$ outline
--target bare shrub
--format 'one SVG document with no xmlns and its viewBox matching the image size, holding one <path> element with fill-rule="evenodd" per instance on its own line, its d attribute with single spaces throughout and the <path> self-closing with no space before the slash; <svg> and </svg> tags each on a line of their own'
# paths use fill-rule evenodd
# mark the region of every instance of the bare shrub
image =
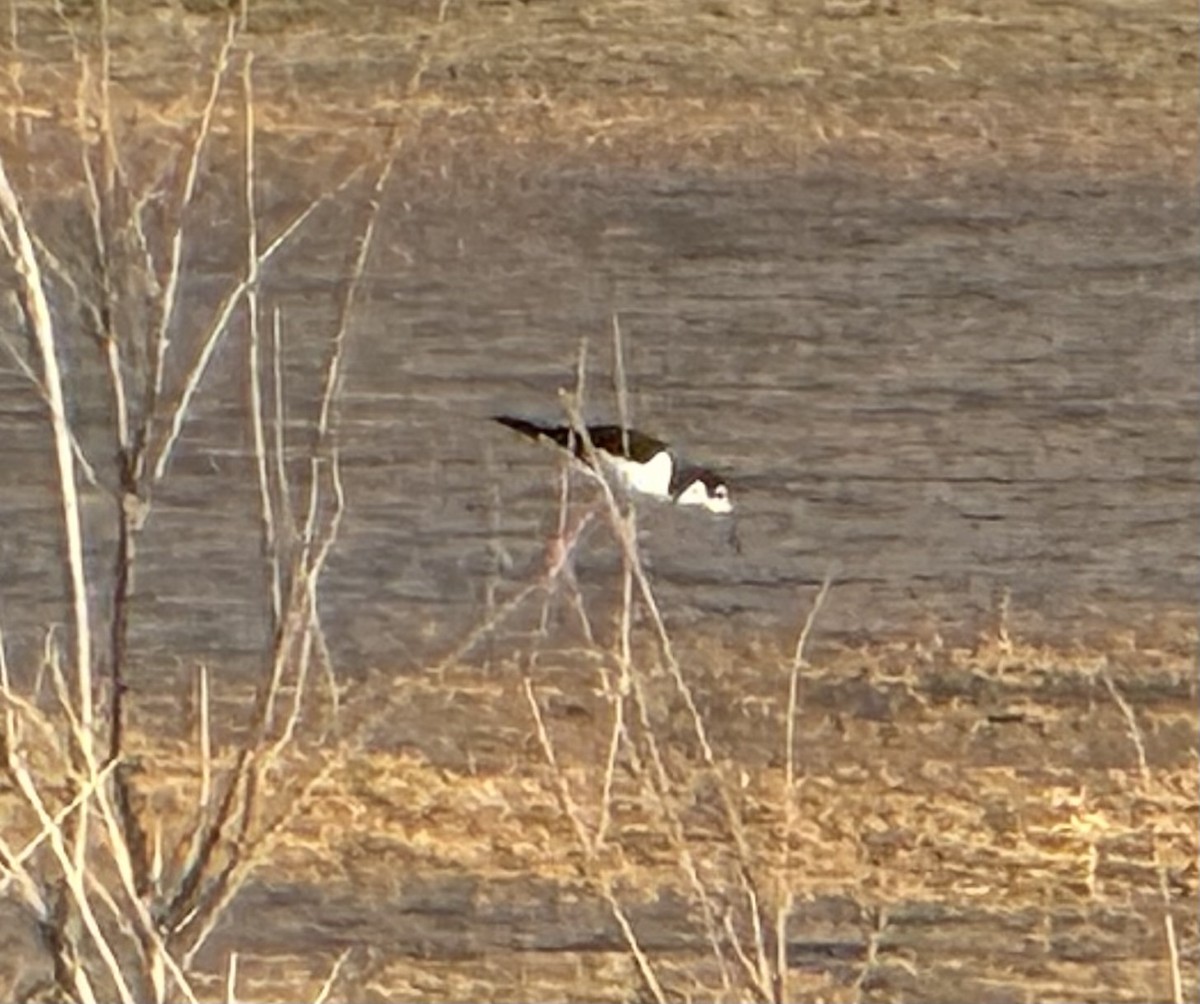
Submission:
<svg viewBox="0 0 1200 1004">
<path fill-rule="evenodd" d="M 6 336 L 5 348 L 45 401 L 54 459 L 72 621 L 69 649 L 49 634 L 40 675 L 50 681 L 49 701 L 16 687 L 0 643 L 0 766 L 23 809 L 0 830 L 0 889 L 24 906 L 48 958 L 51 986 L 12 986 L 5 997 L 52 996 L 76 1001 L 193 999 L 194 960 L 228 906 L 336 760 L 335 753 L 300 745 L 301 736 L 332 723 L 338 701 L 317 604 L 318 587 L 345 510 L 336 433 L 343 361 L 354 303 L 392 163 L 386 158 L 367 194 L 359 243 L 328 344 L 308 442 L 286 443 L 282 381 L 283 321 L 276 310 L 263 337 L 263 267 L 323 206 L 342 194 L 352 177 L 319 197 L 274 234 L 260 235 L 255 194 L 258 183 L 252 57 L 239 53 L 239 15 L 231 14 L 217 38 L 199 111 L 168 157 L 172 170 L 152 172 L 142 188 L 123 159 L 123 144 L 133 142 L 112 97 L 107 3 L 100 1 L 90 29 L 65 20 L 75 52 L 80 195 L 88 207 L 90 242 L 81 255 L 60 256 L 38 234 L 0 159 L 0 239 L 16 281 L 19 319 L 29 348 Z M 239 314 L 246 315 L 249 405 L 271 626 L 253 699 L 231 747 L 213 742 L 209 672 L 196 670 L 197 725 L 174 796 L 175 811 L 163 810 L 155 784 L 172 784 L 139 768 L 142 753 L 128 735 L 131 608 L 140 538 L 155 512 L 155 499 L 209 368 Z M 185 326 L 180 303 L 197 191 L 212 148 L 214 119 L 222 102 L 232 101 L 241 118 L 245 259 L 202 331 Z M 99 350 L 112 417 L 110 464 L 85 457 L 69 417 L 74 386 L 58 361 L 89 338 Z M 84 480 L 110 497 L 114 559 L 108 577 L 88 567 L 79 491 Z M 57 297 L 78 304 L 79 330 L 57 321 L 50 303 Z M 110 595 L 106 623 L 99 623 L 88 592 Z"/>
</svg>

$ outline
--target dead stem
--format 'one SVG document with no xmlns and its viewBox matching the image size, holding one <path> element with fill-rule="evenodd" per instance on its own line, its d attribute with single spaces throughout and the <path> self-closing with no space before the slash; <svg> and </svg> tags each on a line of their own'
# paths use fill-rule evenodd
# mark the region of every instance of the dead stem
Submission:
<svg viewBox="0 0 1200 1004">
<path fill-rule="evenodd" d="M 878 956 L 880 940 L 888 924 L 887 912 L 883 907 L 868 910 L 868 918 L 870 923 L 865 956 L 862 966 L 853 984 L 855 1004 L 861 1004 L 868 981 L 878 964 Z"/>
<path fill-rule="evenodd" d="M 76 767 L 90 756 L 93 739 L 93 684 L 89 603 L 83 549 L 83 535 L 73 453 L 62 378 L 58 362 L 55 334 L 39 265 L 18 199 L 10 184 L 4 162 L 0 158 L 0 238 L 13 262 L 19 279 L 19 297 L 26 324 L 41 359 L 43 382 L 48 397 L 64 535 L 74 633 L 75 679 L 79 713 L 82 724 L 78 737 L 81 744 L 76 753 Z M 80 811 L 68 820 L 73 859 L 68 883 L 75 899 L 84 898 L 81 909 L 86 905 L 80 877 L 85 867 L 88 840 L 87 813 Z M 23 790 L 27 791 L 31 781 L 26 775 Z M 61 897 L 62 909 L 67 910 L 67 898 Z"/>
<path fill-rule="evenodd" d="M 553 742 L 546 727 L 530 676 L 526 675 L 523 680 L 523 688 L 535 727 L 539 743 L 555 784 L 555 791 L 562 811 L 571 824 L 581 851 L 584 856 L 586 873 L 599 890 L 619 927 L 644 981 L 656 1001 L 665 1004 L 666 998 L 649 959 L 642 947 L 611 885 L 611 881 L 603 871 L 597 859 L 597 845 L 592 839 L 582 812 L 572 795 L 565 773 L 560 766 Z"/>
<path fill-rule="evenodd" d="M 197 796 L 198 818 L 202 818 L 209 811 L 212 794 L 212 765 L 213 759 L 211 735 L 211 713 L 209 687 L 209 675 L 207 666 L 202 664 L 197 668 L 196 677 L 198 712 L 197 730 L 197 747 L 200 777 L 199 791 Z"/>
<path fill-rule="evenodd" d="M 151 439 L 150 431 L 164 388 L 165 371 L 171 339 L 170 334 L 180 286 L 185 238 L 185 222 L 187 213 L 195 194 L 202 156 L 211 133 L 213 117 L 229 63 L 229 58 L 237 36 L 237 18 L 231 15 L 227 20 L 225 37 L 214 62 L 208 93 L 189 152 L 182 188 L 175 206 L 175 224 L 170 239 L 170 250 L 159 308 L 158 322 L 151 343 L 151 379 L 145 418 L 147 425 L 146 443 Z"/>
<path fill-rule="evenodd" d="M 238 962 L 239 957 L 237 951 L 230 951 L 227 963 L 225 985 L 225 995 L 224 999 L 231 1004 L 237 1004 L 238 999 L 236 993 Z"/>
<path fill-rule="evenodd" d="M 336 959 L 327 977 L 313 999 L 313 1004 L 326 1004 L 326 1003 L 352 950 L 347 948 Z"/>
<path fill-rule="evenodd" d="M 143 975 L 148 977 L 151 984 L 150 998 L 157 1002 L 165 999 L 163 972 L 169 971 L 178 987 L 190 1004 L 195 1004 L 195 998 L 182 971 L 170 954 L 146 905 L 145 898 L 150 891 L 149 864 L 145 833 L 139 817 L 129 803 L 132 787 L 124 782 L 113 786 L 117 805 L 115 811 L 105 785 L 100 783 L 101 770 L 89 750 L 85 764 L 87 781 L 96 794 L 95 799 L 108 840 L 106 846 L 120 879 L 126 897 L 127 909 L 123 910 L 114 903 L 108 891 L 88 870 L 84 875 L 94 893 L 104 901 L 117 921 L 124 927 L 128 927 L 128 914 L 135 920 L 129 936 L 139 942 L 144 966 Z M 76 719 L 69 692 L 57 659 L 51 659 L 51 675 L 59 705 L 72 733 L 78 734 L 82 724 Z M 115 777 L 120 778 L 129 765 L 110 760 L 105 765 L 112 764 Z"/>
<path fill-rule="evenodd" d="M 225 790 L 213 818 L 193 829 L 184 877 L 168 908 L 173 930 L 189 929 L 196 932 L 184 956 L 185 964 L 194 956 L 279 829 L 304 802 L 316 778 L 290 801 L 290 811 L 255 829 L 259 798 L 267 772 L 294 740 L 308 690 L 309 667 L 320 632 L 316 590 L 337 537 L 346 502 L 335 439 L 334 404 L 340 392 L 340 376 L 355 293 L 364 270 L 384 189 L 394 162 L 394 155 L 386 161 L 377 179 L 357 257 L 343 303 L 339 327 L 332 338 L 326 362 L 321 405 L 311 459 L 307 506 L 300 535 L 300 551 L 292 557 L 287 596 L 274 642 L 270 667 L 259 688 L 251 720 L 251 735 L 225 781 Z M 226 828 L 236 824 L 238 833 L 230 845 L 228 859 L 202 892 L 199 878 L 207 873 Z M 287 671 L 294 671 L 291 699 L 278 729 L 274 718 Z"/>
<path fill-rule="evenodd" d="M 786 952 L 787 940 L 787 923 L 794 906 L 793 884 L 791 880 L 792 858 L 792 842 L 796 835 L 797 810 L 796 751 L 796 727 L 799 699 L 800 673 L 805 664 L 804 653 L 810 634 L 832 584 L 833 571 L 829 570 L 810 608 L 798 637 L 789 673 L 787 704 L 785 723 L 785 774 L 783 790 L 784 835 L 783 840 L 781 874 L 777 876 L 774 936 L 775 951 L 774 968 L 774 1000 L 785 1000 L 790 998 Z"/>
<path fill-rule="evenodd" d="M 631 427 L 631 421 L 628 402 L 628 392 L 626 378 L 622 335 L 618 316 L 614 311 L 611 321 L 613 338 L 614 384 L 618 415 L 618 421 L 622 431 L 622 451 L 628 454 L 629 446 L 628 437 Z M 577 401 L 583 401 L 582 386 L 577 391 Z"/>
<path fill-rule="evenodd" d="M 244 136 L 243 200 L 246 225 L 246 260 L 248 264 L 246 302 L 248 338 L 248 380 L 250 399 L 250 420 L 259 491 L 261 538 L 268 596 L 270 601 L 272 635 L 279 629 L 282 613 L 280 550 L 274 506 L 265 428 L 265 409 L 263 393 L 263 368 L 261 359 L 258 288 L 260 279 L 256 198 L 255 129 L 253 91 L 253 53 L 247 53 L 242 73 Z"/>
<path fill-rule="evenodd" d="M 1183 986 L 1178 944 L 1165 865 L 1160 854 L 1156 837 L 1151 833 L 1151 858 L 1157 879 L 1157 890 L 1162 903 L 1164 935 L 1167 943 L 1168 961 L 1173 1004 L 1183 1004 Z M 1153 796 L 1150 788 L 1152 779 L 1147 757 L 1144 737 L 1133 708 L 1118 687 L 1109 669 L 1108 663 L 1105 659 L 1099 670 L 1099 674 L 1106 688 L 1126 720 L 1128 734 L 1137 758 L 1141 786 L 1144 796 L 1149 799 Z"/>
<path fill-rule="evenodd" d="M 280 837 L 309 803 L 316 788 L 329 780 L 339 764 L 331 756 L 286 801 L 284 807 L 261 826 L 251 840 L 248 823 L 243 826 L 242 839 L 234 842 L 230 849 L 231 861 L 215 878 L 203 901 L 179 926 L 191 929 L 194 933 L 181 932 L 190 943 L 182 953 L 182 962 L 185 969 L 193 967 L 196 954 L 200 951 L 249 877 L 266 859 Z"/>
<path fill-rule="evenodd" d="M 68 837 L 48 810 L 28 769 L 21 759 L 10 753 L 6 759 L 6 772 L 47 834 L 51 850 L 58 863 L 70 894 L 71 899 L 123 1004 L 133 1004 L 135 998 L 126 982 L 119 960 L 105 936 L 93 911 L 87 893 L 84 869 L 78 867 L 67 847 Z M 76 969 L 75 991 L 86 999 L 95 1000 L 82 969 Z"/>
<path fill-rule="evenodd" d="M 190 413 L 192 400 L 226 330 L 229 321 L 250 286 L 249 281 L 244 277 L 229 291 L 217 310 L 201 343 L 201 348 L 185 376 L 177 400 L 169 409 L 168 428 L 161 438 L 151 465 L 152 481 L 157 482 L 164 477 L 172 454 L 187 417 Z M 312 216 L 316 211 L 343 191 L 358 175 L 361 169 L 355 169 L 332 190 L 315 199 L 303 210 L 295 216 L 259 254 L 255 267 L 259 271 L 281 250 Z"/>
</svg>

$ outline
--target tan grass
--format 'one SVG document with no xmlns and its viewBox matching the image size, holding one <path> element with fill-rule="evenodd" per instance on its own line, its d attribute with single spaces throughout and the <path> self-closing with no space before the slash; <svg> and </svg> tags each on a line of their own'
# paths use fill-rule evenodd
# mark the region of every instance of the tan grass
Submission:
<svg viewBox="0 0 1200 1004">
<path fill-rule="evenodd" d="M 376 6 L 368 17 L 346 4 L 304 6 L 266 2 L 249 6 L 240 45 L 253 48 L 264 77 L 281 85 L 259 90 L 260 124 L 273 134 L 303 143 L 315 135 L 356 133 L 376 152 L 381 130 L 396 127 L 436 162 L 473 145 L 495 156 L 540 148 L 565 158 L 612 159 L 625 163 L 778 166 L 857 161 L 887 171 L 1042 168 L 1196 175 L 1197 119 L 1190 15 L 1170 0 L 1141 4 L 1115 19 L 1099 0 L 1053 5 L 1021 0 L 997 10 L 970 12 L 929 3 L 782 6 L 734 2 L 706 6 L 663 0 L 637 5 L 605 0 L 568 13 L 552 6 L 466 3 Z M 196 104 L 167 69 L 196 60 L 201 38 L 224 20 L 176 11 L 149 17 L 134 4 L 110 27 L 112 59 L 144 68 L 124 79 L 111 98 L 119 116 L 177 127 Z M 6 83 L 8 102 L 26 120 L 56 118 L 68 52 L 54 42 L 62 28 L 18 12 L 14 29 L 25 57 Z M 305 88 L 299 100 L 291 84 L 321 73 L 322 86 Z M 331 81 L 322 69 L 336 62 L 344 71 Z M 227 131 L 237 127 L 219 116 L 213 128 Z"/>
<path fill-rule="evenodd" d="M 1151 917 L 1160 879 L 1150 852 L 1155 844 L 1171 883 L 1196 881 L 1193 866 L 1199 847 L 1195 761 L 1181 755 L 1157 766 L 1145 786 L 1132 757 L 1129 769 L 1086 766 L 1069 744 L 1075 730 L 1121 738 L 1126 720 L 1110 701 L 1057 703 L 1042 694 L 1042 681 L 1085 680 L 1091 670 L 1080 653 L 1025 646 L 949 649 L 929 658 L 914 647 L 823 649 L 803 675 L 806 694 L 854 684 L 864 667 L 924 700 L 905 703 L 892 722 L 844 717 L 838 731 L 824 706 L 799 706 L 796 731 L 803 762 L 792 823 L 779 800 L 787 772 L 760 737 L 783 734 L 785 702 L 738 701 L 768 692 L 769 667 L 716 643 L 692 639 L 681 650 L 706 701 L 741 709 L 713 738 L 718 750 L 734 752 L 748 780 L 740 792 L 747 841 L 801 903 L 850 891 L 869 910 L 860 931 L 866 968 L 887 974 L 906 966 L 930 980 L 944 949 L 904 934 L 909 902 L 986 910 L 993 905 L 1014 918 L 1078 910 L 1080 918 L 1132 911 Z M 269 882 L 380 890 L 403 888 L 406 876 L 467 872 L 500 888 L 534 878 L 569 891 L 579 884 L 579 846 L 538 746 L 519 742 L 529 729 L 520 663 L 495 663 L 486 674 L 470 666 L 448 668 L 444 682 L 410 678 L 387 685 L 394 714 L 429 721 L 451 700 L 465 720 L 483 723 L 497 738 L 492 755 L 439 766 L 417 751 L 395 754 L 356 751 L 317 783 L 307 807 L 295 815 L 259 872 Z M 606 998 L 637 977 L 613 955 L 560 956 L 494 955 L 507 978 L 486 964 L 405 961 L 403 945 L 381 957 L 373 978 L 386 996 L 414 984 L 435 998 L 469 986 L 517 997 L 520 970 L 532 999 L 552 999 L 574 984 Z M 619 769 L 612 779 L 610 828 L 595 864 L 630 911 L 675 889 L 687 901 L 692 885 L 679 871 L 679 846 L 664 832 L 657 800 L 631 772 Z M 542 712 L 562 777 L 573 792 L 597 792 L 597 770 L 612 733 L 602 693 L 588 701 L 587 664 L 569 651 L 546 650 L 539 663 L 538 692 L 581 696 L 595 711 L 586 717 Z M 672 769 L 689 795 L 680 821 L 701 878 L 717 889 L 728 879 L 720 862 L 732 850 L 717 815 L 708 810 L 702 757 L 684 754 L 689 727 L 678 720 L 659 738 L 674 750 Z M 185 825 L 202 775 L 189 748 L 136 732 L 130 748 L 144 766 L 144 788 L 175 792 L 164 822 L 168 834 Z M 1037 723 L 988 726 L 983 708 L 946 695 L 940 678 L 964 671 L 1003 678 L 1003 691 L 1042 709 L 1050 741 L 1039 736 Z M 709 952 L 654 953 L 650 960 L 668 996 L 697 977 L 697 997 L 720 996 L 721 975 Z M 1031 733 L 1026 766 L 969 766 L 982 742 L 1015 729 Z M 1043 996 L 1104 987 L 1094 969 L 1055 963 L 1043 976 Z M 1109 990 L 1110 999 L 1137 1000 L 1136 988 L 1163 986 L 1164 958 L 1123 962 L 1113 969 L 1139 981 Z M 1141 673 L 1190 673 L 1189 657 L 1151 655 L 1144 670 L 1135 657 L 1118 678 L 1135 687 Z M 788 974 L 794 995 L 854 999 L 810 971 Z M 981 956 L 971 964 L 980 985 L 1012 986 L 999 964 Z M 1177 885 L 1171 899 L 1177 922 L 1188 918 L 1187 893 Z M 1141 711 L 1156 728 L 1177 712 L 1166 705 Z M 654 693 L 669 698 L 673 685 L 661 678 Z M 1014 737 L 1005 740 L 1012 755 L 1026 747 Z M 217 750 L 217 764 L 227 763 L 233 750 Z M 1189 920 L 1182 944 L 1196 944 Z M 30 817 L 24 831 L 34 837 L 38 824 Z"/>
<path fill-rule="evenodd" d="M 794 996 L 849 1000 L 877 974 L 892 978 L 909 968 L 919 980 L 933 980 L 951 949 L 905 920 L 914 904 L 980 912 L 1026 928 L 1024 917 L 1131 915 L 1162 923 L 1154 846 L 1173 888 L 1171 902 L 1183 946 L 1197 943 L 1186 892 L 1200 843 L 1196 800 L 1197 766 L 1184 750 L 1155 766 L 1148 786 L 1135 767 L 1091 767 L 1071 743 L 1076 733 L 1123 738 L 1125 719 L 1111 702 L 1053 699 L 1042 683 L 1085 682 L 1091 670 L 1080 653 L 1025 646 L 949 649 L 929 657 L 915 647 L 829 648 L 810 656 L 795 726 L 800 759 L 793 820 L 780 800 L 787 769 L 763 738 L 784 734 L 786 701 L 738 701 L 786 688 L 786 652 L 773 665 L 696 637 L 680 645 L 705 702 L 737 709 L 712 737 L 720 758 L 729 754 L 746 777 L 738 791 L 747 844 L 799 904 L 848 895 L 863 906 L 863 921 L 836 932 L 863 945 L 858 977 L 842 988 L 809 970 L 787 974 Z M 577 831 L 561 807 L 561 783 L 594 828 L 601 767 L 612 732 L 607 702 L 577 654 L 546 649 L 540 658 L 536 685 L 557 765 L 557 778 L 531 734 L 521 661 L 447 668 L 444 681 L 411 678 L 390 682 L 384 691 L 395 715 L 411 722 L 438 718 L 450 701 L 463 720 L 488 724 L 472 744 L 493 753 L 436 765 L 418 751 L 387 753 L 355 750 L 319 781 L 259 871 L 264 881 L 356 890 L 401 891 L 411 876 L 475 874 L 484 888 L 515 889 L 535 880 L 560 890 L 566 904 L 578 895 L 581 861 Z M 416 985 L 435 998 L 472 985 L 488 996 L 518 996 L 518 970 L 544 1000 L 589 983 L 601 998 L 638 987 L 637 963 L 618 964 L 615 944 L 595 955 L 552 957 L 494 948 L 494 964 L 511 971 L 507 979 L 486 963 L 405 960 L 406 946 L 382 954 L 373 979 L 385 996 Z M 613 774 L 608 832 L 590 867 L 615 892 L 628 918 L 669 893 L 694 904 L 695 887 L 680 870 L 680 845 L 665 828 L 659 799 L 624 767 Z M 660 742 L 670 748 L 679 822 L 700 879 L 715 895 L 736 892 L 724 861 L 733 852 L 685 719 L 659 718 Z M 1125 1000 L 1172 990 L 1165 944 L 1158 959 L 1137 955 L 1110 969 L 1136 982 L 1117 987 L 1092 968 L 1047 958 L 1039 996 L 1081 993 Z M 176 792 L 176 808 L 163 818 L 168 830 L 183 826 L 201 776 L 189 749 L 130 737 L 146 772 L 145 786 Z M 1045 711 L 1036 722 L 988 725 L 984 707 L 949 696 L 942 681 L 962 671 L 1003 678 L 1003 691 Z M 696 946 L 686 952 L 646 952 L 666 996 L 693 981 L 698 998 L 721 998 L 722 973 L 710 950 Z M 900 693 L 910 686 L 916 698 L 900 705 L 891 721 L 854 718 L 851 701 L 831 715 L 822 688 L 851 690 L 865 667 Z M 1190 673 L 1188 656 L 1132 660 L 1118 677 L 1134 688 L 1143 673 Z M 969 964 L 976 985 L 1014 986 L 1005 962 L 981 954 Z M 1009 753 L 1009 765 L 979 765 L 979 752 L 1000 739 Z M 1156 728 L 1181 710 L 1167 704 L 1140 712 Z M 653 698 L 669 708 L 674 685 L 665 676 L 652 683 Z M 553 695 L 575 696 L 590 712 L 565 716 Z M 674 931 L 701 922 L 698 906 L 673 918 Z M 1182 966 L 1185 994 L 1195 984 Z M 345 710 L 352 729 L 357 704 Z"/>
</svg>

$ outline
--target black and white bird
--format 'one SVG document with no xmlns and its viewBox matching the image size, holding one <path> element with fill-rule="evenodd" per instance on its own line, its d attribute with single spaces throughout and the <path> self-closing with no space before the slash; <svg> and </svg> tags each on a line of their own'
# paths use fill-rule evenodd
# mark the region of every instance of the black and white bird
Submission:
<svg viewBox="0 0 1200 1004">
<path fill-rule="evenodd" d="M 588 436 L 598 457 L 627 488 L 635 492 L 682 506 L 699 506 L 714 514 L 726 514 L 733 511 L 729 488 L 724 478 L 706 468 L 685 463 L 662 441 L 633 429 L 625 430 L 619 425 L 593 425 L 587 427 Z M 581 437 L 568 426 L 547 424 L 509 416 L 496 415 L 495 421 L 533 440 L 545 440 L 572 452 L 584 463 L 588 462 L 587 451 Z"/>
</svg>

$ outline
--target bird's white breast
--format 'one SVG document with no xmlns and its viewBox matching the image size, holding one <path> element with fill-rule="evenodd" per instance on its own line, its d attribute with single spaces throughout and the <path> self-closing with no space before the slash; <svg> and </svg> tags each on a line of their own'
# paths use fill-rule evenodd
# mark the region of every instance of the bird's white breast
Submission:
<svg viewBox="0 0 1200 1004">
<path fill-rule="evenodd" d="M 608 467 L 621 481 L 630 490 L 662 499 L 671 499 L 670 488 L 673 466 L 673 462 L 669 452 L 663 450 L 643 464 L 629 459 L 607 454 L 602 455 Z"/>
</svg>

